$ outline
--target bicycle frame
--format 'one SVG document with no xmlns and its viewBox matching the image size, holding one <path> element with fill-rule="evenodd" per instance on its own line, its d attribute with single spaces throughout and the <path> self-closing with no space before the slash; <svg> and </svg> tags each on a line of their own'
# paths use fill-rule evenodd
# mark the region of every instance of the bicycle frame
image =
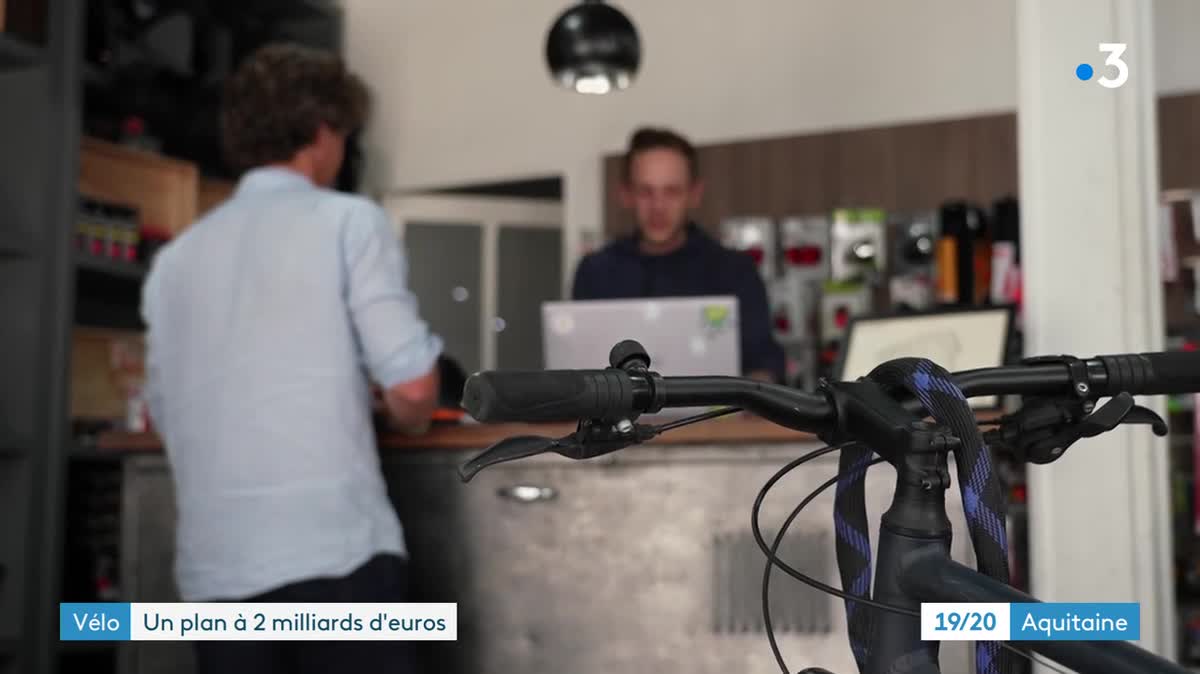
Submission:
<svg viewBox="0 0 1200 674">
<path fill-rule="evenodd" d="M 877 601 L 918 611 L 922 602 L 1030 603 L 1041 601 L 950 559 L 951 526 L 945 508 L 945 484 L 939 489 L 923 490 L 912 476 L 936 467 L 947 468 L 947 456 L 943 453 L 910 456 L 897 467 L 897 481 L 893 503 L 881 519 L 877 565 L 873 598 Z M 1151 672 L 1166 674 L 1187 674 L 1189 670 L 1126 642 L 1010 641 L 1019 649 L 1034 651 L 1084 674 L 1144 674 Z M 939 674 L 936 654 L 938 642 L 921 642 L 920 618 L 877 610 L 877 640 L 872 648 L 866 674 L 887 674 L 899 661 L 915 658 L 914 645 L 926 648 L 932 664 L 909 670 L 912 674 Z"/>
</svg>

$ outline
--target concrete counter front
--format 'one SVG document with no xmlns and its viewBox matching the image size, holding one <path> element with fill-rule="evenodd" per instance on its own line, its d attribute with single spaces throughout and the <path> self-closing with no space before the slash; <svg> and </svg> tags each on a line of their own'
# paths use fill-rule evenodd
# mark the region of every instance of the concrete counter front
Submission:
<svg viewBox="0 0 1200 674">
<path fill-rule="evenodd" d="M 441 428 L 419 438 L 381 438 L 382 462 L 393 500 L 404 524 L 411 555 L 413 600 L 458 602 L 459 642 L 421 645 L 426 671 L 451 674 L 524 672 L 533 674 L 686 671 L 697 674 L 777 671 L 762 625 L 761 588 L 764 560 L 750 534 L 750 509 L 763 483 L 786 462 L 820 445 L 815 438 L 755 421 L 736 419 L 681 429 L 652 444 L 581 463 L 549 455 L 487 469 L 465 486 L 456 471 L 465 458 L 498 438 L 519 434 L 562 435 L 571 428 L 512 425 Z M 111 435 L 100 439 L 101 451 L 120 458 L 123 473 L 121 583 L 127 601 L 177 601 L 172 576 L 175 509 L 170 476 L 155 437 Z M 772 580 L 772 613 L 785 657 L 793 670 L 817 664 L 838 673 L 856 671 L 847 642 L 842 603 L 777 573 Z M 838 587 L 830 495 L 815 501 L 795 522 L 781 553 L 788 562 Z M 764 505 L 764 528 L 769 536 L 797 502 L 837 471 L 835 454 L 799 469 L 779 483 Z M 126 673 L 191 672 L 191 650 L 187 645 L 146 643 L 123 646 L 121 668 Z M 868 508 L 874 518 L 888 506 L 895 471 L 881 464 L 868 477 Z M 947 509 L 956 528 L 955 557 L 972 563 L 958 493 L 950 492 Z M 969 651 L 960 644 L 943 648 L 943 671 L 969 671 Z"/>
<path fill-rule="evenodd" d="M 437 425 L 421 436 L 406 436 L 398 434 L 381 435 L 378 440 L 382 450 L 479 450 L 503 438 L 521 435 L 538 435 L 558 437 L 574 431 L 574 424 L 534 424 L 508 423 L 504 424 L 483 424 Z M 673 430 L 654 440 L 651 445 L 672 445 L 706 443 L 750 443 L 817 442 L 813 435 L 790 430 L 756 418 L 738 417 L 718 419 Z M 161 438 L 151 433 L 131 433 L 112 432 L 102 434 L 95 444 L 100 451 L 125 454 L 140 453 L 156 453 L 162 450 Z"/>
</svg>

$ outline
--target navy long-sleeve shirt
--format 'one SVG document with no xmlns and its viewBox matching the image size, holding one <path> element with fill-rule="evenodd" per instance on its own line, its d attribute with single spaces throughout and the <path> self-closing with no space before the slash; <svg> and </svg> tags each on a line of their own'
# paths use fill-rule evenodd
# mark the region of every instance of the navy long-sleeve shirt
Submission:
<svg viewBox="0 0 1200 674">
<path fill-rule="evenodd" d="M 686 243 L 680 249 L 665 255 L 646 255 L 640 251 L 636 237 L 623 238 L 583 258 L 576 269 L 572 295 L 575 300 L 665 297 L 688 297 L 712 295 L 734 295 L 738 299 L 742 367 L 744 371 L 770 371 L 777 380 L 782 380 L 785 372 L 784 353 L 772 336 L 766 288 L 751 258 L 744 254 L 725 248 L 694 225 L 689 225 Z"/>
</svg>

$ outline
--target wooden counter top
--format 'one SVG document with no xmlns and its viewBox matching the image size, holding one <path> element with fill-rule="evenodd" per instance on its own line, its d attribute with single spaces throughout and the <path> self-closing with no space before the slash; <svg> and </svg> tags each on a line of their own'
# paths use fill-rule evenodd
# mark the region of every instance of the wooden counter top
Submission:
<svg viewBox="0 0 1200 674">
<path fill-rule="evenodd" d="M 396 434 L 380 435 L 380 447 L 387 450 L 479 450 L 503 438 L 520 435 L 539 435 L 559 438 L 575 429 L 575 424 L 514 424 L 473 424 L 436 426 L 424 435 L 412 437 Z M 727 419 L 718 419 L 680 428 L 666 433 L 650 443 L 664 445 L 797 442 L 815 442 L 815 436 L 786 429 L 756 418 L 734 417 Z M 123 453 L 154 453 L 162 450 L 162 442 L 155 433 L 106 432 L 98 436 L 95 448 L 100 452 Z"/>
</svg>

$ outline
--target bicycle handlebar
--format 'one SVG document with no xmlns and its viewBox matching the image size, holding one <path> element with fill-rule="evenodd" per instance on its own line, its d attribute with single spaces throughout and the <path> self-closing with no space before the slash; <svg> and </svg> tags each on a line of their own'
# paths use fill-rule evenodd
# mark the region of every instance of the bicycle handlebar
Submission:
<svg viewBox="0 0 1200 674">
<path fill-rule="evenodd" d="M 603 370 L 496 371 L 472 374 L 464 388 L 463 407 L 479 421 L 563 422 L 584 419 L 622 418 L 672 407 L 733 406 L 744 408 L 776 423 L 801 431 L 822 432 L 836 424 L 836 412 L 825 395 L 736 377 L 664 377 L 649 371 L 630 371 L 612 368 Z M 955 373 L 955 382 L 967 397 L 998 395 L 1065 395 L 1082 383 L 1088 387 L 1075 393 L 1093 399 L 1125 392 L 1135 395 L 1186 393 L 1200 388 L 1200 351 L 1100 356 L 1082 361 L 1073 376 L 1068 359 L 1035 359 L 1022 364 Z M 906 404 L 915 410 L 919 405 L 910 399 Z"/>
<path fill-rule="evenodd" d="M 1165 352 L 1108 356 L 1102 356 L 1098 358 L 1105 366 L 1110 390 L 1115 393 L 1123 390 L 1132 394 L 1178 394 L 1195 392 L 1200 378 L 1200 352 Z"/>
<path fill-rule="evenodd" d="M 602 370 L 500 371 L 480 372 L 469 377 L 464 388 L 462 406 L 479 421 L 518 421 L 545 422 L 577 420 L 583 418 L 607 418 L 614 415 L 627 415 L 634 412 L 645 397 L 647 386 L 644 381 L 636 381 L 627 371 L 616 369 Z"/>
</svg>

